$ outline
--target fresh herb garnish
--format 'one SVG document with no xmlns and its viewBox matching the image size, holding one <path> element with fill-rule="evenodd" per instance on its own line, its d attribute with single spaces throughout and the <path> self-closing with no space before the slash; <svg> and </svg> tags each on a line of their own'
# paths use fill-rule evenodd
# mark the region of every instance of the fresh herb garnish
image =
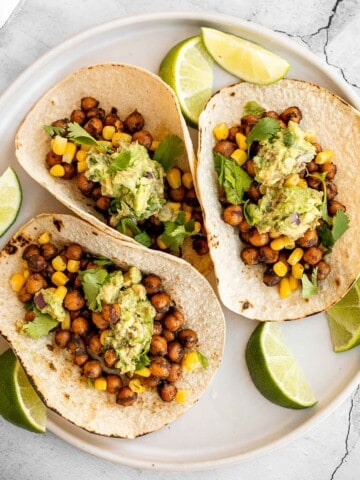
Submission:
<svg viewBox="0 0 360 480">
<path fill-rule="evenodd" d="M 93 137 L 79 124 L 75 122 L 69 122 L 67 125 L 67 137 L 73 141 L 74 143 L 96 147 L 106 152 L 110 150 L 107 146 L 104 145 L 99 142 Z"/>
<path fill-rule="evenodd" d="M 237 164 L 235 160 L 228 158 L 217 152 L 214 152 L 214 158 L 215 168 L 218 174 L 218 180 L 220 185 L 224 188 L 227 200 L 232 204 L 237 205 L 243 202 L 244 193 L 248 190 L 251 185 L 253 180 L 247 172 Z"/>
<path fill-rule="evenodd" d="M 23 304 L 23 309 L 24 307 L 25 311 L 29 311 L 34 309 L 35 307 L 35 302 L 31 300 L 32 301 L 27 302 Z"/>
<path fill-rule="evenodd" d="M 47 314 L 43 314 L 40 312 L 38 312 L 35 317 L 32 321 L 24 324 L 22 330 L 27 334 L 33 338 L 39 338 L 48 335 L 49 332 L 59 324 L 59 322 L 51 317 L 51 316 Z"/>
<path fill-rule="evenodd" d="M 209 362 L 208 358 L 204 356 L 201 352 L 197 351 L 200 361 L 203 367 L 206 368 L 209 366 Z"/>
<path fill-rule="evenodd" d="M 155 151 L 153 159 L 162 165 L 166 173 L 170 168 L 176 165 L 180 156 L 183 155 L 185 150 L 183 142 L 179 136 L 173 135 L 168 135 L 161 141 L 158 147 Z"/>
<path fill-rule="evenodd" d="M 114 265 L 113 262 L 106 257 L 100 256 L 95 257 L 91 256 L 92 263 L 102 266 L 112 266 Z"/>
<path fill-rule="evenodd" d="M 283 142 L 285 146 L 290 147 L 294 144 L 295 140 L 294 134 L 288 129 L 286 128 L 287 129 L 283 129 Z"/>
<path fill-rule="evenodd" d="M 330 215 L 329 217 L 327 206 L 327 195 L 326 182 L 326 178 L 327 172 L 322 172 L 324 173 L 315 173 L 310 176 L 312 176 L 317 178 L 321 180 L 323 187 L 323 197 L 321 209 L 321 214 L 324 221 L 328 224 L 332 223 L 331 222 Z"/>
<path fill-rule="evenodd" d="M 250 115 L 262 115 L 264 111 L 265 111 L 263 107 L 256 102 L 254 101 L 248 101 L 244 107 L 243 116 Z"/>
<path fill-rule="evenodd" d="M 136 370 L 140 370 L 145 367 L 149 365 L 151 363 L 147 353 L 143 352 L 137 360 L 136 366 Z"/>
<path fill-rule="evenodd" d="M 195 223 L 193 219 L 186 222 L 186 216 L 185 212 L 181 211 L 178 215 L 175 221 L 168 221 L 164 223 L 164 232 L 158 238 L 173 252 L 178 253 L 186 237 L 188 237 L 194 234 Z"/>
<path fill-rule="evenodd" d="M 65 132 L 65 128 L 63 127 L 59 127 L 51 125 L 43 125 L 43 127 L 45 131 L 49 136 L 53 137 L 57 135 L 63 135 Z"/>
<path fill-rule="evenodd" d="M 131 156 L 131 152 L 129 151 L 124 151 L 119 153 L 114 156 L 112 156 L 112 161 L 109 167 L 108 168 L 108 172 L 109 174 L 113 174 L 117 172 L 118 171 L 124 170 L 129 167 Z"/>
<path fill-rule="evenodd" d="M 251 130 L 246 140 L 248 145 L 248 155 L 250 155 L 250 149 L 253 142 L 256 141 L 266 140 L 276 135 L 276 134 L 281 128 L 279 122 L 274 119 L 270 117 L 266 117 L 260 119 L 254 126 Z"/>
<path fill-rule="evenodd" d="M 302 294 L 303 298 L 309 298 L 313 295 L 319 294 L 318 293 L 318 288 L 317 277 L 318 267 L 315 267 L 313 271 L 312 270 L 311 280 L 308 278 L 307 274 L 304 273 L 301 278 L 302 284 Z"/>
<path fill-rule="evenodd" d="M 99 292 L 101 287 L 105 282 L 108 276 L 107 270 L 100 268 L 90 269 L 78 272 L 80 276 L 85 297 L 87 301 L 89 309 L 95 312 L 99 312 L 102 308 L 101 303 L 98 297 Z"/>
<path fill-rule="evenodd" d="M 350 219 L 343 210 L 338 210 L 332 220 L 332 227 L 324 223 L 319 227 L 319 235 L 322 245 L 329 249 L 327 253 L 330 253 L 332 248 L 337 240 L 345 233 L 349 226 Z"/>
<path fill-rule="evenodd" d="M 139 243 L 149 248 L 152 244 L 152 241 L 150 237 L 146 232 L 141 230 L 133 220 L 129 218 L 122 218 L 117 226 L 117 230 L 127 236 L 127 230 L 131 231 L 135 240 Z"/>
</svg>

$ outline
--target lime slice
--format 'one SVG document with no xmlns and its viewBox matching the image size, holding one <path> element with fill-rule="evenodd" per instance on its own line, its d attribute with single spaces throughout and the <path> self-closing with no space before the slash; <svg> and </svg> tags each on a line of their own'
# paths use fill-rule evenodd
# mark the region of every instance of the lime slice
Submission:
<svg viewBox="0 0 360 480">
<path fill-rule="evenodd" d="M 12 423 L 27 430 L 37 433 L 45 433 L 46 409 L 32 386 L 19 362 L 11 349 L 0 355 L 0 415 Z"/>
<path fill-rule="evenodd" d="M 174 46 L 167 54 L 161 63 L 159 73 L 160 77 L 169 85 L 172 87 L 179 101 L 182 112 L 187 122 L 191 126 L 196 127 L 198 123 L 198 118 L 205 104 L 212 94 L 213 76 L 213 60 L 207 52 L 203 44 L 200 36 L 196 36 L 187 39 Z"/>
<path fill-rule="evenodd" d="M 15 171 L 9 166 L 0 178 L 0 237 L 4 234 L 14 222 L 16 219 L 20 209 L 22 201 L 22 191 L 20 183 Z"/>
<path fill-rule="evenodd" d="M 284 77 L 291 65 L 284 59 L 257 44 L 251 42 L 236 36 L 213 29 L 201 27 L 203 41 L 209 53 L 218 64 L 227 71 L 237 77 L 245 81 L 262 85 L 268 85 Z"/>
<path fill-rule="evenodd" d="M 333 346 L 335 352 L 341 352 L 346 351 L 360 344 L 360 278 L 348 293 L 336 305 L 332 307 L 326 312 Z"/>
<path fill-rule="evenodd" d="M 248 342 L 246 349 L 246 360 L 249 372 L 255 385 L 262 395 L 275 404 L 288 408 L 299 409 L 310 407 L 316 404 L 316 400 L 302 370 L 293 355 L 285 344 L 281 336 L 280 330 L 278 325 L 272 322 L 264 322 L 257 327 L 252 334 Z"/>
</svg>

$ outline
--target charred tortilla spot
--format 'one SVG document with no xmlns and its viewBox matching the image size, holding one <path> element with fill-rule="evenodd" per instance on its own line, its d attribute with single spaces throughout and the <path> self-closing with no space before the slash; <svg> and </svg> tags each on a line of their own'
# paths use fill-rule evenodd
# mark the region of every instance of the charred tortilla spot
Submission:
<svg viewBox="0 0 360 480">
<path fill-rule="evenodd" d="M 242 311 L 246 310 L 253 307 L 253 305 L 248 301 L 244 301 L 242 304 Z"/>
<path fill-rule="evenodd" d="M 340 286 L 341 282 L 338 276 L 337 278 L 336 276 L 335 280 L 334 280 L 336 285 L 339 286 Z"/>
<path fill-rule="evenodd" d="M 53 345 L 49 344 L 46 345 L 46 346 L 49 351 L 53 351 L 54 349 Z"/>
<path fill-rule="evenodd" d="M 98 233 L 94 231 L 91 233 L 95 236 L 98 236 Z"/>
<path fill-rule="evenodd" d="M 10 242 L 5 246 L 4 250 L 8 255 L 12 255 L 16 253 L 18 249 L 18 247 L 14 245 L 14 244 Z"/>
<path fill-rule="evenodd" d="M 57 370 L 54 364 L 52 363 L 54 362 L 49 362 L 49 366 L 50 370 L 54 371 L 56 372 Z"/>
<path fill-rule="evenodd" d="M 63 222 L 61 220 L 55 219 L 54 218 L 53 223 L 58 232 L 60 232 L 62 230 L 63 226 Z"/>
<path fill-rule="evenodd" d="M 64 393 L 64 397 L 68 400 L 70 399 L 70 395 L 68 393 Z"/>
<path fill-rule="evenodd" d="M 230 95 L 232 97 L 236 96 L 235 95 L 235 92 L 231 92 Z"/>
</svg>

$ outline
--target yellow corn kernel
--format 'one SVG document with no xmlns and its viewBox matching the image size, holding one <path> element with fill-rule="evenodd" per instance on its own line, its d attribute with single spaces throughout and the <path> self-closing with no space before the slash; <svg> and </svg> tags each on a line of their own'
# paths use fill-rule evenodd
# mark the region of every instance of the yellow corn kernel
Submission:
<svg viewBox="0 0 360 480">
<path fill-rule="evenodd" d="M 300 284 L 299 279 L 296 278 L 292 275 L 289 276 L 289 281 L 290 289 L 293 291 L 297 290 Z"/>
<path fill-rule="evenodd" d="M 168 248 L 162 240 L 158 237 L 156 240 L 157 246 L 162 250 L 166 250 Z"/>
<path fill-rule="evenodd" d="M 84 144 L 82 145 L 81 146 L 81 150 L 82 150 L 86 152 L 88 152 L 92 147 L 89 145 Z"/>
<path fill-rule="evenodd" d="M 185 218 L 184 223 L 185 223 L 191 220 L 192 214 L 191 216 L 191 212 L 187 212 L 189 211 L 183 213 L 185 213 Z"/>
<path fill-rule="evenodd" d="M 30 271 L 28 270 L 24 270 L 23 273 L 25 280 L 27 279 L 30 274 Z"/>
<path fill-rule="evenodd" d="M 62 271 L 66 270 L 66 263 L 63 258 L 59 255 L 52 259 L 52 264 L 53 268 L 57 271 Z"/>
<path fill-rule="evenodd" d="M 69 279 L 64 273 L 60 271 L 56 271 L 56 272 L 52 274 L 51 279 L 52 283 L 57 286 L 62 286 L 66 284 L 69 280 Z"/>
<path fill-rule="evenodd" d="M 316 155 L 315 159 L 315 163 L 321 165 L 327 163 L 331 161 L 333 157 L 333 151 L 331 150 L 323 150 Z"/>
<path fill-rule="evenodd" d="M 188 397 L 188 390 L 184 389 L 179 389 L 176 394 L 175 399 L 178 403 L 182 403 L 186 401 Z"/>
<path fill-rule="evenodd" d="M 87 152 L 84 150 L 81 149 L 77 151 L 76 156 L 76 160 L 80 162 L 85 161 L 87 156 Z"/>
<path fill-rule="evenodd" d="M 160 141 L 156 140 L 153 140 L 151 145 L 150 148 L 151 151 L 155 151 L 159 146 L 160 145 Z"/>
<path fill-rule="evenodd" d="M 23 274 L 21 273 L 14 273 L 10 279 L 10 285 L 12 289 L 14 292 L 18 292 L 21 290 L 25 283 L 25 279 L 26 280 Z"/>
<path fill-rule="evenodd" d="M 185 203 L 182 204 L 182 209 L 184 212 L 188 212 L 191 213 L 193 209 L 193 207 Z"/>
<path fill-rule="evenodd" d="M 282 261 L 278 261 L 273 265 L 273 269 L 277 276 L 281 277 L 285 277 L 285 276 L 287 273 L 288 269 L 287 265 L 283 262 Z"/>
<path fill-rule="evenodd" d="M 189 189 L 193 188 L 194 184 L 192 174 L 189 172 L 185 172 L 182 176 L 182 182 L 183 186 L 187 189 Z"/>
<path fill-rule="evenodd" d="M 300 248 L 295 248 L 290 255 L 287 261 L 292 266 L 293 266 L 300 261 L 304 253 L 304 251 Z"/>
<path fill-rule="evenodd" d="M 82 173 L 86 171 L 88 167 L 87 168 L 87 164 L 86 160 L 84 161 L 79 161 L 77 164 L 77 171 L 80 173 Z"/>
<path fill-rule="evenodd" d="M 195 221 L 194 224 L 194 231 L 195 233 L 199 233 L 201 229 L 202 225 L 201 222 L 197 221 Z"/>
<path fill-rule="evenodd" d="M 295 241 L 292 239 L 286 236 L 283 237 L 284 244 L 284 248 L 288 249 L 292 249 L 291 250 L 295 248 Z"/>
<path fill-rule="evenodd" d="M 180 211 L 181 207 L 181 203 L 179 202 L 175 202 L 169 201 L 164 204 L 172 210 L 175 211 Z"/>
<path fill-rule="evenodd" d="M 240 149 L 236 149 L 231 155 L 231 158 L 235 160 L 237 164 L 241 166 L 244 165 L 247 160 L 247 154 L 244 150 Z"/>
<path fill-rule="evenodd" d="M 140 369 L 135 371 L 136 374 L 142 377 L 149 377 L 151 374 L 151 372 L 149 368 L 148 367 L 144 367 Z"/>
<path fill-rule="evenodd" d="M 169 184 L 172 189 L 176 189 L 180 187 L 181 185 L 182 179 L 181 170 L 175 167 L 174 168 L 170 168 L 166 175 L 167 180 Z"/>
<path fill-rule="evenodd" d="M 67 263 L 67 270 L 72 273 L 77 273 L 80 268 L 80 261 L 70 259 Z"/>
<path fill-rule="evenodd" d="M 61 156 L 64 155 L 68 141 L 67 138 L 63 137 L 59 136 L 61 135 L 56 135 L 54 139 L 54 141 L 52 145 L 52 149 L 54 153 Z"/>
<path fill-rule="evenodd" d="M 315 142 L 316 138 L 316 134 L 313 130 L 309 129 L 305 131 L 304 135 L 304 139 L 309 142 Z"/>
<path fill-rule="evenodd" d="M 115 126 L 111 125 L 108 125 L 104 126 L 102 131 L 102 135 L 105 141 L 106 140 L 111 140 L 115 132 Z"/>
<path fill-rule="evenodd" d="M 214 137 L 215 135 L 216 140 L 223 140 L 227 139 L 229 133 L 229 129 L 226 123 L 223 122 L 214 127 L 213 131 Z"/>
<path fill-rule="evenodd" d="M 77 151 L 77 147 L 75 143 L 71 142 L 68 141 L 67 146 L 66 144 L 65 152 L 62 157 L 62 161 L 70 164 L 75 157 L 76 151 Z"/>
<path fill-rule="evenodd" d="M 280 297 L 284 299 L 288 297 L 291 293 L 290 283 L 288 278 L 284 277 L 285 278 L 282 278 L 279 284 L 279 293 Z"/>
<path fill-rule="evenodd" d="M 95 150 L 100 153 L 104 153 L 104 152 L 108 147 L 112 147 L 112 143 L 113 142 L 104 140 L 100 140 L 97 142 L 99 146 L 94 148 L 96 149 Z"/>
<path fill-rule="evenodd" d="M 28 269 L 28 264 L 26 260 L 22 259 L 21 261 L 21 265 L 23 269 Z"/>
<path fill-rule="evenodd" d="M 50 236 L 49 232 L 44 232 L 39 236 L 37 240 L 38 244 L 43 245 L 49 243 L 51 240 L 51 234 Z"/>
<path fill-rule="evenodd" d="M 202 364 L 199 357 L 198 352 L 194 351 L 190 351 L 192 352 L 186 352 L 182 360 L 182 368 L 187 371 L 190 372 L 202 366 Z"/>
<path fill-rule="evenodd" d="M 146 387 L 143 385 L 142 384 L 140 379 L 136 378 L 130 380 L 128 385 L 132 391 L 138 393 L 143 393 L 145 390 L 146 392 Z"/>
<path fill-rule="evenodd" d="M 99 377 L 95 379 L 93 385 L 96 390 L 105 391 L 106 391 L 107 387 L 106 377 Z"/>
<path fill-rule="evenodd" d="M 291 272 L 293 277 L 297 279 L 301 279 L 304 271 L 304 267 L 302 264 L 298 263 L 296 263 L 296 264 L 292 266 Z"/>
<path fill-rule="evenodd" d="M 300 178 L 298 174 L 293 174 L 289 176 L 288 176 L 285 181 L 284 184 L 285 187 L 297 186 L 299 182 Z"/>
<path fill-rule="evenodd" d="M 57 165 L 52 166 L 49 171 L 50 175 L 54 176 L 55 177 L 62 177 L 65 175 L 65 171 L 64 167 L 60 164 L 55 164 Z"/>
<path fill-rule="evenodd" d="M 109 335 L 111 332 L 111 330 L 109 329 L 105 329 L 107 330 L 103 330 L 100 335 L 100 341 L 101 345 L 105 345 L 106 341 L 106 339 Z"/>
<path fill-rule="evenodd" d="M 275 231 L 271 231 L 270 233 L 269 231 L 269 236 L 271 239 L 275 239 L 280 237 L 281 235 L 280 233 Z"/>
<path fill-rule="evenodd" d="M 61 328 L 64 330 L 70 330 L 71 326 L 71 319 L 70 312 L 68 311 L 65 312 L 65 317 L 63 321 L 61 323 Z"/>
<path fill-rule="evenodd" d="M 308 186 L 308 185 L 305 179 L 300 179 L 297 185 L 299 187 L 303 188 L 307 188 Z"/>
<path fill-rule="evenodd" d="M 65 286 L 58 286 L 55 291 L 54 293 L 59 299 L 64 300 L 64 299 L 66 295 L 68 290 L 67 289 Z"/>
<path fill-rule="evenodd" d="M 248 146 L 246 141 L 246 137 L 243 133 L 239 132 L 237 132 L 235 137 L 236 143 L 239 148 L 240 149 L 246 151 L 248 150 Z"/>
<path fill-rule="evenodd" d="M 122 141 L 129 143 L 131 143 L 132 139 L 132 137 L 131 135 L 124 132 L 115 132 L 111 140 L 111 142 L 114 147 L 118 147 Z"/>
<path fill-rule="evenodd" d="M 281 236 L 271 241 L 270 246 L 272 249 L 277 251 L 281 250 L 286 247 L 285 246 L 284 238 L 285 237 Z"/>
</svg>

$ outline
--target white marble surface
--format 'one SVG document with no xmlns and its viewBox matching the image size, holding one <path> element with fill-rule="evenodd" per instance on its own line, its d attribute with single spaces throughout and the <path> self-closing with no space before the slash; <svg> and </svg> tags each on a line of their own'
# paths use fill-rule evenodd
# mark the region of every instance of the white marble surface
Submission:
<svg viewBox="0 0 360 480">
<path fill-rule="evenodd" d="M 118 17 L 141 13 L 174 10 L 203 10 L 216 11 L 259 23 L 280 33 L 309 48 L 340 73 L 347 82 L 360 94 L 360 0 L 278 0 L 274 1 L 258 0 L 229 0 L 222 2 L 211 0 L 131 0 L 84 0 L 80 1 L 26 0 L 21 2 L 0 31 L 0 94 L 29 65 L 47 51 L 69 37 L 89 27 Z M 283 448 L 252 461 L 224 469 L 205 472 L 181 473 L 140 471 L 105 461 L 84 453 L 65 443 L 51 433 L 41 436 L 36 436 L 11 425 L 0 418 L 0 480 L 75 480 L 88 478 L 92 480 L 140 479 L 172 479 L 219 480 L 238 479 L 299 480 L 305 479 L 328 480 L 354 480 L 360 478 L 360 387 L 328 418 L 305 435 Z"/>
</svg>

